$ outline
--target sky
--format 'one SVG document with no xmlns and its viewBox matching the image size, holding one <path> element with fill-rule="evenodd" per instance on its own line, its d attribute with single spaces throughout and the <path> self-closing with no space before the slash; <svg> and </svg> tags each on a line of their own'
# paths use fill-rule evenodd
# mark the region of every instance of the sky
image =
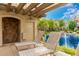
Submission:
<svg viewBox="0 0 79 59">
<path fill-rule="evenodd" d="M 59 20 L 60 19 L 64 19 L 66 21 L 73 19 L 77 16 L 79 15 L 79 3 L 70 3 L 72 4 L 67 4 L 65 5 L 50 11 L 46 13 L 46 14 L 45 18 L 50 19 Z"/>
</svg>

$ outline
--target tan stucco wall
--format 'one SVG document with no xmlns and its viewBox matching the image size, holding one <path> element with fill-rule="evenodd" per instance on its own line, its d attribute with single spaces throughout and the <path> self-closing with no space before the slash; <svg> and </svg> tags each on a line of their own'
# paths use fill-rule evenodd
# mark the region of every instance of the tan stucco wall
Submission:
<svg viewBox="0 0 79 59">
<path fill-rule="evenodd" d="M 36 23 L 37 25 L 36 21 L 37 23 L 36 18 L 32 17 L 30 21 L 30 19 L 29 16 L 24 15 L 26 16 L 22 15 L 13 13 L 12 12 L 0 11 L 0 45 L 2 45 L 2 17 L 11 17 L 18 18 L 20 21 L 21 22 L 20 26 L 21 24 L 20 29 L 21 32 L 19 33 L 23 33 L 23 40 L 20 41 L 33 41 L 34 39 L 35 38 L 36 38 L 37 34 L 37 27 Z M 34 28 L 33 27 L 33 23 L 35 23 L 35 28 Z M 33 31 L 35 31 L 35 36 L 34 34 L 33 36 L 34 32 Z M 36 30 L 32 30 L 34 29 Z M 35 37 L 33 37 L 34 35 Z M 21 36 L 22 36 L 22 35 L 21 34 Z"/>
</svg>

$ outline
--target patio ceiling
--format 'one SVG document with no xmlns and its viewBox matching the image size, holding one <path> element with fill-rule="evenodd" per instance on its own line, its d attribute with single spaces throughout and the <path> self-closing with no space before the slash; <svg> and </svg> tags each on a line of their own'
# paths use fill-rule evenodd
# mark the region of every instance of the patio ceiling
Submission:
<svg viewBox="0 0 79 59">
<path fill-rule="evenodd" d="M 0 5 L 0 10 L 4 10 L 3 9 L 7 12 L 13 12 L 17 14 L 28 15 L 36 17 L 39 17 L 37 18 L 44 16 L 46 12 L 47 12 L 54 9 L 59 7 L 65 5 L 65 3 L 3 3 L 1 4 Z"/>
</svg>

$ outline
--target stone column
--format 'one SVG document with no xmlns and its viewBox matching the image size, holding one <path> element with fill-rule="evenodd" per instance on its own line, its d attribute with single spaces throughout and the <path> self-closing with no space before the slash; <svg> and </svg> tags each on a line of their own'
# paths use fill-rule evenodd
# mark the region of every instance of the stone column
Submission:
<svg viewBox="0 0 79 59">
<path fill-rule="evenodd" d="M 2 17 L 0 17 L 0 46 L 2 46 Z"/>
<path fill-rule="evenodd" d="M 33 22 L 33 40 L 35 40 L 35 22 Z"/>
</svg>

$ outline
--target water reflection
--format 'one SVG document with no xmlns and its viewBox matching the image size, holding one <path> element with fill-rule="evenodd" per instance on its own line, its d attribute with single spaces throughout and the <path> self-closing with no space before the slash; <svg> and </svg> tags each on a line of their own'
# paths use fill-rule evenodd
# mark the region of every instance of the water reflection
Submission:
<svg viewBox="0 0 79 59">
<path fill-rule="evenodd" d="M 74 35 L 75 34 L 67 33 L 63 33 L 60 38 L 59 40 L 59 44 L 60 46 L 64 46 L 70 48 L 77 48 L 78 43 L 79 41 L 79 37 Z"/>
</svg>

